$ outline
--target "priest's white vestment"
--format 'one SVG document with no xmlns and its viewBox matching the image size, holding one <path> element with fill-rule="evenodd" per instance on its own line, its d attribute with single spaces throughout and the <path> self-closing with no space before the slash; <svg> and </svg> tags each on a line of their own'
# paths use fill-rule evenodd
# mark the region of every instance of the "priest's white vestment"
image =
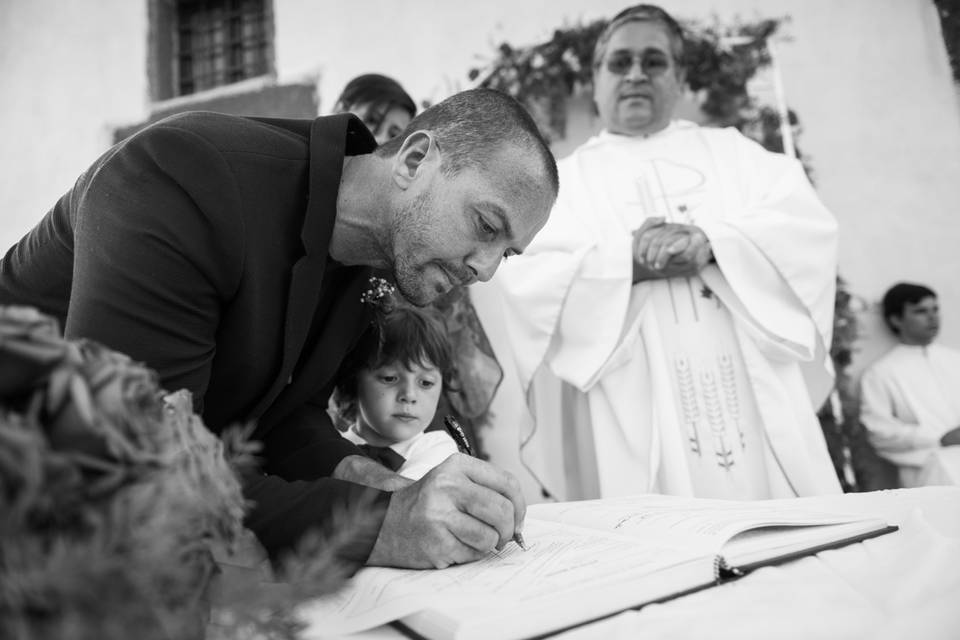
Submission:
<svg viewBox="0 0 960 640">
<path fill-rule="evenodd" d="M 923 469 L 932 453 L 941 448 L 940 439 L 944 434 L 960 425 L 960 351 L 943 345 L 931 344 L 926 346 L 898 344 L 866 369 L 861 378 L 861 420 L 877 453 L 898 466 L 901 485 L 909 488 L 923 485 Z"/>
<path fill-rule="evenodd" d="M 522 255 L 507 260 L 494 279 L 504 298 L 504 321 L 521 383 L 536 400 L 536 435 L 527 446 L 535 447 L 537 439 L 563 438 L 566 487 L 559 497 L 571 499 L 653 492 L 706 497 L 759 498 L 835 493 L 841 490 L 815 413 L 833 386 L 833 373 L 829 355 L 836 279 L 837 223 L 817 197 L 797 160 L 768 152 L 733 129 L 702 128 L 687 121 L 676 121 L 661 132 L 642 138 L 600 133 L 560 162 L 560 192 L 548 223 Z M 715 261 L 695 277 L 632 282 L 632 231 L 653 215 L 701 228 L 710 241 Z M 557 413 L 558 396 L 544 376 L 563 380 L 563 409 Z M 553 418 L 545 418 L 544 402 L 553 403 Z"/>
</svg>

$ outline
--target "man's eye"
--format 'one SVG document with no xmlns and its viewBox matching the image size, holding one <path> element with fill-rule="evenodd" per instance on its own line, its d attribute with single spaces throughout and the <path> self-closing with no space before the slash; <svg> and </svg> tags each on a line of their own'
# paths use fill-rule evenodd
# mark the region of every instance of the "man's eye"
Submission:
<svg viewBox="0 0 960 640">
<path fill-rule="evenodd" d="M 429 389 L 433 387 L 434 387 L 436 383 L 434 381 L 430 380 L 422 380 L 420 383 L 422 388 Z"/>
<path fill-rule="evenodd" d="M 389 375 L 385 374 L 380 376 L 379 377 L 382 383 L 389 384 L 396 382 L 398 376 L 394 375 Z"/>
<path fill-rule="evenodd" d="M 643 59 L 643 69 L 660 71 L 666 69 L 668 65 L 668 62 L 666 58 L 662 56 L 651 56 Z"/>
<path fill-rule="evenodd" d="M 483 235 L 488 236 L 492 236 L 496 235 L 497 231 L 493 226 L 486 222 L 486 220 L 479 216 L 478 221 L 478 225 L 480 230 Z"/>
<path fill-rule="evenodd" d="M 628 55 L 619 55 L 615 56 L 612 56 L 608 61 L 607 65 L 609 70 L 614 73 L 621 74 L 625 74 L 630 68 L 633 62 L 633 57 Z"/>
</svg>

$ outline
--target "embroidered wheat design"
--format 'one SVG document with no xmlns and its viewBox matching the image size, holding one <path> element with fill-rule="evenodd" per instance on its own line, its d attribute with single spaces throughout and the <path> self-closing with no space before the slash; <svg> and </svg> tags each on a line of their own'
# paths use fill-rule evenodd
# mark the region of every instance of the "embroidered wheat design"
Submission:
<svg viewBox="0 0 960 640">
<path fill-rule="evenodd" d="M 675 368 L 679 391 L 679 396 L 683 419 L 687 432 L 688 443 L 692 451 L 701 456 L 700 440 L 696 425 L 700 415 L 695 386 L 693 377 L 688 359 L 683 354 L 675 357 Z"/>
<path fill-rule="evenodd" d="M 721 383 L 724 393 L 726 408 L 731 420 L 737 429 L 741 446 L 741 450 L 745 450 L 745 435 L 742 428 L 740 411 L 733 360 L 732 356 L 728 354 L 721 354 L 718 358 L 720 373 Z"/>
<path fill-rule="evenodd" d="M 715 376 L 711 371 L 706 370 L 701 373 L 700 381 L 702 389 L 707 420 L 711 430 L 713 443 L 718 465 L 729 471 L 734 464 L 733 453 L 726 443 L 725 438 L 725 428 L 723 412 L 723 406 L 720 399 Z"/>
</svg>

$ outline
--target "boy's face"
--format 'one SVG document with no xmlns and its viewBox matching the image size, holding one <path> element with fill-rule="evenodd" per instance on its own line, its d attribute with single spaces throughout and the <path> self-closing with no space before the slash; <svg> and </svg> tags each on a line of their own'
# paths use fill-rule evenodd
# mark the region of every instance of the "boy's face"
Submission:
<svg viewBox="0 0 960 640">
<path fill-rule="evenodd" d="M 898 338 L 902 344 L 924 346 L 930 344 L 936 337 L 939 331 L 940 324 L 939 307 L 937 298 L 933 296 L 928 296 L 915 303 L 905 303 L 902 316 L 890 316 L 890 321 L 898 330 Z"/>
<path fill-rule="evenodd" d="M 412 438 L 426 429 L 434 417 L 442 388 L 442 377 L 440 371 L 430 363 L 425 366 L 412 362 L 409 368 L 398 362 L 373 369 L 365 369 L 358 374 L 357 397 L 359 411 L 358 432 L 368 443 L 379 446 L 385 446 Z"/>
</svg>

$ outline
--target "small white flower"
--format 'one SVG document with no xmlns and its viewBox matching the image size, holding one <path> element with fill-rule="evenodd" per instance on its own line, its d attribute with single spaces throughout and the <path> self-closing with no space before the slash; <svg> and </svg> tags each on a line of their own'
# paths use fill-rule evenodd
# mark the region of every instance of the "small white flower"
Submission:
<svg viewBox="0 0 960 640">
<path fill-rule="evenodd" d="M 368 280 L 371 286 L 361 295 L 360 299 L 361 303 L 377 305 L 394 293 L 395 287 L 382 278 L 376 277 L 372 277 Z"/>
</svg>

